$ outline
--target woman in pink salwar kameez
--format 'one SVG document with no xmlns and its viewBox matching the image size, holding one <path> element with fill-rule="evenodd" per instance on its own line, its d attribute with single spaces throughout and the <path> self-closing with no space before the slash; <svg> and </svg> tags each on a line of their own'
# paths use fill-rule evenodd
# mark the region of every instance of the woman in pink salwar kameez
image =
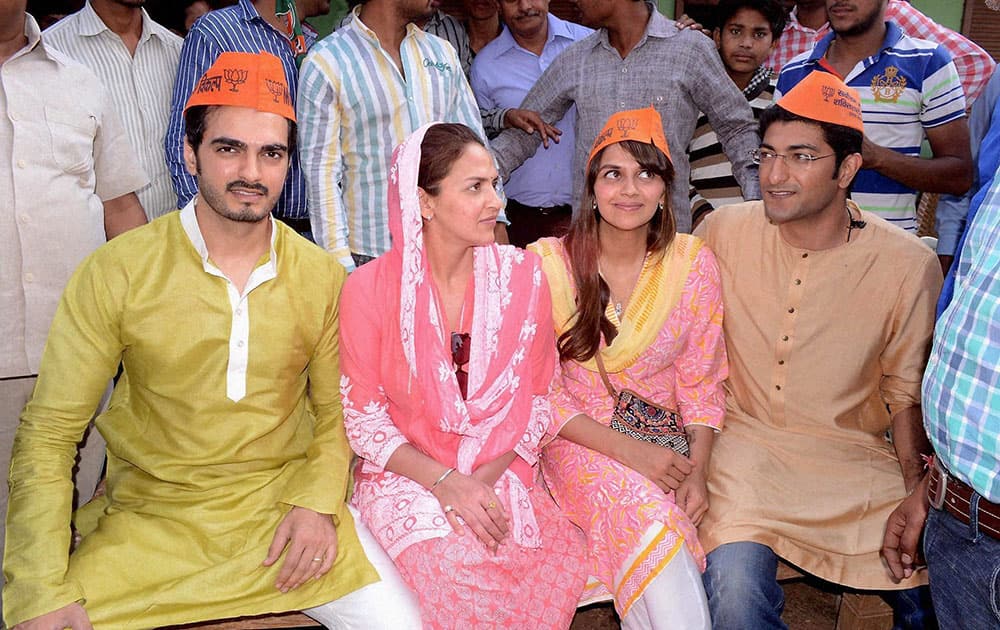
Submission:
<svg viewBox="0 0 1000 630">
<path fill-rule="evenodd" d="M 582 602 L 613 599 L 624 629 L 637 630 L 660 628 L 709 629 L 711 625 L 700 574 L 706 561 L 695 530 L 707 507 L 706 471 L 715 431 L 721 427 L 724 408 L 722 384 L 727 375 L 719 271 L 713 254 L 695 236 L 676 234 L 670 204 L 673 173 L 659 115 L 652 108 L 616 113 L 598 136 L 588 164 L 583 204 L 564 239 L 543 239 L 530 247 L 543 257 L 543 267 L 550 284 L 561 359 L 553 387 L 553 440 L 545 447 L 541 461 L 545 479 L 564 513 L 588 533 L 590 578 Z M 659 406 L 679 411 L 690 446 L 690 458 L 665 447 L 643 442 L 610 428 L 614 403 L 595 360 L 598 354 L 614 390 L 629 389 Z"/>
<path fill-rule="evenodd" d="M 537 255 L 494 243 L 494 229 L 500 205 L 494 186 L 497 176 L 490 153 L 467 127 L 449 124 L 423 126 L 395 150 L 390 176 L 389 211 L 392 251 L 353 272 L 344 287 L 341 303 L 342 398 L 348 439 L 359 457 L 353 504 L 418 597 L 423 624 L 432 628 L 566 628 L 570 623 L 587 575 L 585 536 L 564 517 L 540 483 L 537 462 L 540 441 L 552 421 L 548 396 L 556 359 L 549 293 Z"/>
</svg>

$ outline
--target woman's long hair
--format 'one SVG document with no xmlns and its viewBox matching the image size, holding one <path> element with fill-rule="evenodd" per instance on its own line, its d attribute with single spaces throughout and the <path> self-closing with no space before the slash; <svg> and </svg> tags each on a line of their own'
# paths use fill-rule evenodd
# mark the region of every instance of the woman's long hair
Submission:
<svg viewBox="0 0 1000 630">
<path fill-rule="evenodd" d="M 618 331 L 605 315 L 610 296 L 610 289 L 599 273 L 598 263 L 601 247 L 598 229 L 600 215 L 595 203 L 594 187 L 605 148 L 595 155 L 587 168 L 585 188 L 580 207 L 570 226 L 565 242 L 576 290 L 577 309 L 575 322 L 557 339 L 561 362 L 571 360 L 582 362 L 590 359 L 598 352 L 602 334 L 606 344 L 610 344 Z M 648 226 L 646 252 L 651 255 L 662 253 L 672 241 L 676 232 L 676 224 L 672 209 L 671 195 L 674 170 L 667 156 L 652 144 L 629 140 L 618 143 L 643 168 L 661 177 L 665 184 L 665 197 L 662 209 L 654 214 Z"/>
</svg>

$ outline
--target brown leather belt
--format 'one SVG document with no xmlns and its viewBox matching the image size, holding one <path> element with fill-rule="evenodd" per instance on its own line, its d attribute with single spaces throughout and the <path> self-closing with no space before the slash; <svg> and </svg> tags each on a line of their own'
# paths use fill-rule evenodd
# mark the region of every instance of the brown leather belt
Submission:
<svg viewBox="0 0 1000 630">
<path fill-rule="evenodd" d="M 971 520 L 971 500 L 974 490 L 965 483 L 950 475 L 936 463 L 931 468 L 928 490 L 928 498 L 931 506 L 937 509 L 944 509 L 964 524 L 969 524 Z M 1000 539 L 1000 505 L 988 501 L 980 496 L 978 503 L 978 511 L 977 515 L 979 530 L 983 533 L 995 539 Z"/>
</svg>

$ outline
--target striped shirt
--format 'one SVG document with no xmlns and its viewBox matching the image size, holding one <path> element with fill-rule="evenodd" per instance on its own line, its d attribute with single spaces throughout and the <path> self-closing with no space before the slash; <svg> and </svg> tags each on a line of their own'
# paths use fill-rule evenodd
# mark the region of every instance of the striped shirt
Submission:
<svg viewBox="0 0 1000 630">
<path fill-rule="evenodd" d="M 922 13 L 906 0 L 888 0 L 884 18 L 895 23 L 909 36 L 942 44 L 951 55 L 963 85 L 967 101 L 973 103 L 987 83 L 996 64 L 988 52 L 966 37 L 941 25 Z M 816 43 L 830 32 L 829 22 L 814 30 L 801 24 L 797 19 L 797 7 L 791 11 L 785 28 L 773 51 L 765 63 L 778 72 L 795 57 L 812 49 Z"/>
<path fill-rule="evenodd" d="M 965 117 L 966 100 L 955 67 L 946 49 L 941 45 L 907 36 L 893 22 L 888 22 L 886 36 L 878 53 L 859 62 L 843 80 L 860 93 L 866 138 L 879 145 L 909 156 L 919 156 L 926 128 L 936 127 Z M 910 231 L 916 231 L 916 190 L 870 169 L 861 169 L 854 183 L 852 197 L 863 209 L 877 214 L 897 226 Z M 776 101 L 812 71 L 831 71 L 823 59 L 836 34 L 831 32 L 818 43 L 811 53 L 802 54 L 784 67 L 779 76 L 775 97 Z"/>
<path fill-rule="evenodd" d="M 468 78 L 474 56 L 467 32 L 458 19 L 438 9 L 422 26 L 424 32 L 435 35 L 449 42 L 455 49 L 460 60 L 463 71 Z M 353 19 L 353 12 L 348 12 L 340 21 L 338 28 L 346 27 Z"/>
<path fill-rule="evenodd" d="M 298 97 L 299 151 L 308 187 L 310 215 L 315 242 L 330 251 L 348 270 L 355 268 L 350 253 L 377 256 L 390 249 L 387 206 L 388 174 L 393 149 L 424 123 L 436 121 L 464 123 L 485 139 L 478 108 L 453 46 L 438 37 L 425 33 L 411 23 L 400 46 L 402 73 L 380 44 L 376 34 L 361 21 L 357 7 L 350 23 L 315 45 L 302 65 Z"/>
<path fill-rule="evenodd" d="M 969 228 L 955 278 L 954 297 L 939 319 L 935 331 L 933 346 L 923 382 L 923 404 L 924 424 L 937 456 L 952 474 L 968 484 L 989 501 L 1000 502 L 1000 370 L 1000 331 L 997 326 L 1000 316 L 1000 172 L 998 170 Z"/>
<path fill-rule="evenodd" d="M 695 132 L 688 149 L 690 168 L 692 223 L 696 222 L 706 213 L 720 207 L 745 202 L 741 189 L 732 171 L 732 165 L 706 115 L 702 112 L 697 120 Z M 755 119 L 759 120 L 761 112 L 772 104 L 777 77 L 769 67 L 760 66 L 743 93 L 751 107 Z"/>
<path fill-rule="evenodd" d="M 109 29 L 88 3 L 80 11 L 63 19 L 44 31 L 43 36 L 47 44 L 87 67 L 98 76 L 107 90 L 127 132 L 132 147 L 150 181 L 148 185 L 136 191 L 148 218 L 152 219 L 176 208 L 174 191 L 161 147 L 166 132 L 169 116 L 169 103 L 182 43 L 181 38 L 155 22 L 142 9 L 142 32 L 133 57 L 120 37 Z"/>
<path fill-rule="evenodd" d="M 183 109 L 197 82 L 223 51 L 255 53 L 263 51 L 273 54 L 281 60 L 291 93 L 295 95 L 298 73 L 295 58 L 287 36 L 270 25 L 260 15 L 250 0 L 239 0 L 238 4 L 207 13 L 194 24 L 184 41 L 171 103 L 169 128 L 164 143 L 166 158 L 177 195 L 177 208 L 183 208 L 197 192 L 197 181 L 188 172 L 183 159 L 185 131 Z M 297 151 L 293 152 L 284 188 L 274 210 L 276 216 L 289 219 L 303 219 L 308 216 L 306 191 Z M 307 45 L 313 44 L 314 38 L 307 32 Z"/>
<path fill-rule="evenodd" d="M 439 10 L 422 26 L 424 32 L 435 35 L 449 42 L 456 50 L 464 73 L 468 78 L 471 68 L 472 61 L 474 57 L 467 32 L 458 19 Z"/>
</svg>

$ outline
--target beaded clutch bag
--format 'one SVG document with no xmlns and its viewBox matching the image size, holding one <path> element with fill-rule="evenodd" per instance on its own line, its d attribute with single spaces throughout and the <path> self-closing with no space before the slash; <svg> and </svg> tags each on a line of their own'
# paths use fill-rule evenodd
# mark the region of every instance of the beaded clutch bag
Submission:
<svg viewBox="0 0 1000 630">
<path fill-rule="evenodd" d="M 635 439 L 656 444 L 671 449 L 684 456 L 689 456 L 690 452 L 687 436 L 681 427 L 680 416 L 675 412 L 651 403 L 630 390 L 622 390 L 618 392 L 612 418 L 610 424 L 611 428 Z"/>
<path fill-rule="evenodd" d="M 643 398 L 633 391 L 625 389 L 618 391 L 612 386 L 603 365 L 603 361 L 599 352 L 594 356 L 603 380 L 609 393 L 616 402 L 610 424 L 611 428 L 640 441 L 649 442 L 665 448 L 669 448 L 686 457 L 690 455 L 688 439 L 683 429 L 680 415 L 675 411 L 667 409 Z"/>
</svg>

